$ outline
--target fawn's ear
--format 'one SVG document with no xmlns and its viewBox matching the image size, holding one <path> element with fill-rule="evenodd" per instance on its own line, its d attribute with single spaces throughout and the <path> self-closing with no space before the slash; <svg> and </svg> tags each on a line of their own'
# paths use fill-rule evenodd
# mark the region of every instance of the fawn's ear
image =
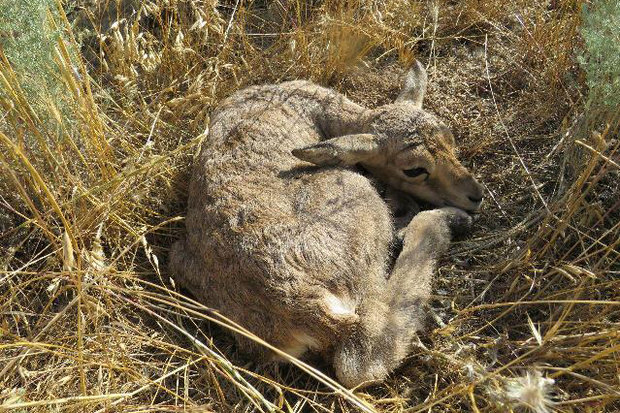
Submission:
<svg viewBox="0 0 620 413">
<path fill-rule="evenodd" d="M 400 94 L 395 101 L 412 101 L 418 108 L 422 108 L 422 103 L 427 87 L 427 73 L 423 65 L 418 60 L 417 59 L 405 76 L 403 82 L 403 88 Z"/>
<path fill-rule="evenodd" d="M 379 154 L 380 150 L 378 142 L 375 136 L 371 134 L 352 134 L 338 137 L 323 141 L 313 145 L 293 150 L 291 154 L 300 159 L 321 166 L 332 166 L 336 165 L 351 166 L 369 159 Z"/>
</svg>

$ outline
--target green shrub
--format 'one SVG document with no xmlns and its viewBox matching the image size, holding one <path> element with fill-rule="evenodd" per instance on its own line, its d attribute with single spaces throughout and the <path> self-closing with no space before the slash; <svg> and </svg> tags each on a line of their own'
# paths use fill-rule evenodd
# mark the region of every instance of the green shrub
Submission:
<svg viewBox="0 0 620 413">
<path fill-rule="evenodd" d="M 0 46 L 13 69 L 16 73 L 20 86 L 32 107 L 39 116 L 43 115 L 45 111 L 46 101 L 53 100 L 56 104 L 63 99 L 66 89 L 59 74 L 58 68 L 54 60 L 55 50 L 58 40 L 62 35 L 61 30 L 53 27 L 50 18 L 58 22 L 58 12 L 55 0 L 21 0 L 17 2 L 6 0 L 0 0 Z M 7 93 L 0 84 L 0 94 Z"/>
<path fill-rule="evenodd" d="M 589 101 L 597 105 L 603 105 L 612 109 L 620 105 L 620 3 L 616 0 L 601 0 L 588 7 L 584 7 L 582 33 L 585 45 L 585 52 L 580 58 L 580 62 L 586 73 L 586 79 L 589 90 Z"/>
</svg>

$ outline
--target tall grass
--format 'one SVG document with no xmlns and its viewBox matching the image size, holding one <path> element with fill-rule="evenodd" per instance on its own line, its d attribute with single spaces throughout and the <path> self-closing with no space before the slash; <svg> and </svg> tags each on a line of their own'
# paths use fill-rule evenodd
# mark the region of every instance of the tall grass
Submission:
<svg viewBox="0 0 620 413">
<path fill-rule="evenodd" d="M 620 354 L 619 320 L 618 244 L 620 237 L 617 84 L 617 5 L 609 0 L 591 4 L 577 0 L 500 2 L 402 1 L 254 1 L 144 0 L 76 3 L 64 11 L 56 2 L 30 1 L 0 6 L 0 256 L 0 410 L 29 411 L 358 411 L 506 411 L 511 408 L 569 411 L 613 411 L 619 407 L 617 361 Z M 305 77 L 338 89 L 367 104 L 388 102 L 395 96 L 399 72 L 416 56 L 427 62 L 431 84 L 425 105 L 446 119 L 461 142 L 463 161 L 475 165 L 490 198 L 471 238 L 456 244 L 439 271 L 429 325 L 410 360 L 384 383 L 351 392 L 329 379 L 329 367 L 317 361 L 318 370 L 294 359 L 294 367 L 257 365 L 238 357 L 229 330 L 260 339 L 179 292 L 165 266 L 168 246 L 181 233 L 186 184 L 192 157 L 203 138 L 210 111 L 229 93 L 250 84 Z"/>
</svg>

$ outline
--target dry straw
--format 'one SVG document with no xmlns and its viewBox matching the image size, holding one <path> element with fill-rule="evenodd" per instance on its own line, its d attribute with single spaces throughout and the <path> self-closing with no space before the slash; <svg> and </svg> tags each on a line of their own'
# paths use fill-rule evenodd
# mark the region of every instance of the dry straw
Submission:
<svg viewBox="0 0 620 413">
<path fill-rule="evenodd" d="M 620 407 L 618 365 L 620 357 L 620 265 L 619 109 L 596 96 L 613 86 L 615 64 L 605 63 L 613 48 L 613 1 L 461 1 L 285 1 L 143 0 L 54 2 L 27 0 L 14 7 L 0 4 L 0 390 L 0 411 L 66 412 L 159 411 L 383 411 L 617 411 Z M 410 359 L 385 382 L 363 389 L 342 389 L 319 360 L 287 366 L 258 365 L 237 355 L 229 330 L 261 340 L 177 289 L 165 266 L 168 248 L 181 231 L 190 161 L 203 138 L 210 111 L 229 93 L 250 84 L 305 77 L 335 88 L 370 106 L 394 99 L 398 76 L 414 56 L 426 62 L 431 79 L 426 105 L 449 123 L 462 147 L 460 157 L 476 171 L 490 196 L 471 237 L 455 244 L 439 270 L 429 324 Z"/>
</svg>

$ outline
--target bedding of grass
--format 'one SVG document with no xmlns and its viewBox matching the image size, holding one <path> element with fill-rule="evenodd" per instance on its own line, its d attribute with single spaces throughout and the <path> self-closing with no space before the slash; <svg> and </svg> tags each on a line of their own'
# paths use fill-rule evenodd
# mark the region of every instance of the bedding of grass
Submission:
<svg viewBox="0 0 620 413">
<path fill-rule="evenodd" d="M 0 411 L 30 412 L 273 411 L 537 411 L 620 411 L 620 139 L 620 8 L 616 0 L 487 1 L 415 0 L 228 0 L 71 0 L 0 1 Z M 282 365 L 260 365 L 240 357 L 227 330 L 245 331 L 179 290 L 166 269 L 167 250 L 182 231 L 189 166 L 205 135 L 209 114 L 222 98 L 247 85 L 303 78 L 332 87 L 369 106 L 387 103 L 398 94 L 400 75 L 416 57 L 426 64 L 430 83 L 424 106 L 448 122 L 461 146 L 460 159 L 474 171 L 487 190 L 485 204 L 470 237 L 455 243 L 439 267 L 428 325 L 407 362 L 382 383 L 361 389 L 346 390 L 331 379 L 329 366 L 319 360 Z"/>
</svg>

